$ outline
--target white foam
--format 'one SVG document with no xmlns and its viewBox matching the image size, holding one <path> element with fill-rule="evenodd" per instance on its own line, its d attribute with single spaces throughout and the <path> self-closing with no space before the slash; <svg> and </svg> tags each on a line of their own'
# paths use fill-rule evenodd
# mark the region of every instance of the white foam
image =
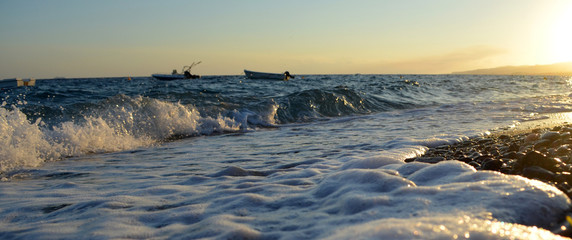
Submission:
<svg viewBox="0 0 572 240">
<path fill-rule="evenodd" d="M 560 239 L 557 235 L 533 225 L 549 228 L 551 223 L 557 222 L 570 205 L 570 200 L 559 190 L 541 182 L 489 171 L 476 171 L 470 166 L 461 162 L 449 161 L 436 164 L 418 163 L 396 163 L 396 159 L 379 157 L 380 164 L 362 164 L 363 159 L 354 158 L 359 164 L 347 164 L 340 168 L 327 170 L 315 168 L 323 163 L 319 161 L 305 162 L 274 171 L 263 171 L 233 167 L 204 176 L 186 177 L 166 174 L 187 164 L 189 160 L 169 161 L 177 167 L 164 170 L 141 166 L 134 171 L 129 168 L 108 168 L 98 180 L 84 179 L 78 178 L 76 183 L 66 182 L 49 187 L 49 193 L 39 190 L 26 204 L 15 201 L 23 196 L 18 188 L 1 188 L 4 202 L 15 202 L 14 208 L 2 208 L 0 213 L 6 231 L 15 233 L 22 228 L 31 229 L 17 236 L 28 238 L 41 238 L 46 234 L 60 238 L 74 238 L 79 233 L 98 238 L 215 238 L 219 239 L 236 238 L 254 239 L 281 238 L 285 239 L 316 238 L 345 239 L 352 238 L 369 239 L 373 238 L 390 239 L 488 239 L 492 238 L 529 239 Z"/>
<path fill-rule="evenodd" d="M 55 156 L 50 143 L 45 139 L 44 134 L 40 129 L 40 120 L 34 123 L 30 123 L 24 114 L 17 109 L 11 111 L 4 108 L 0 108 L 0 172 L 17 167 L 24 166 L 29 166 L 33 167 L 37 166 L 46 160 L 57 158 L 57 153 Z"/>
<path fill-rule="evenodd" d="M 403 219 L 383 219 L 345 228 L 338 230 L 331 236 L 325 239 L 520 239 L 524 240 L 535 239 L 568 239 L 568 238 L 557 236 L 546 230 L 522 225 L 490 220 L 475 218 L 466 215 L 454 216 L 447 215 L 436 217 L 426 217 Z"/>
<path fill-rule="evenodd" d="M 25 167 L 36 167 L 47 161 L 52 161 L 71 156 L 80 156 L 91 153 L 104 153 L 135 149 L 141 147 L 147 147 L 171 137 L 186 137 L 238 131 L 243 127 L 235 119 L 221 116 L 214 117 L 202 116 L 196 107 L 139 97 L 118 96 L 106 103 L 106 107 L 100 110 L 75 121 L 68 121 L 49 128 L 39 119 L 33 123 L 28 120 L 25 114 L 15 107 L 11 110 L 0 108 L 0 145 L 0 172 Z"/>
</svg>

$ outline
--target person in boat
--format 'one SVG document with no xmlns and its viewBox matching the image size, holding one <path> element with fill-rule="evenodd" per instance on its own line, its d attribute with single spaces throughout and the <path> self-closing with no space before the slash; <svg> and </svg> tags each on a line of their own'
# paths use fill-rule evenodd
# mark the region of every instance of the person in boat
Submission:
<svg viewBox="0 0 572 240">
<path fill-rule="evenodd" d="M 184 74 L 185 78 L 189 79 L 192 78 L 193 78 L 193 77 L 189 71 L 187 70 L 183 72 L 185 73 Z"/>
<path fill-rule="evenodd" d="M 286 77 L 290 78 L 294 78 L 294 76 L 293 76 L 288 72 L 290 71 L 285 71 L 284 73 Z"/>
<path fill-rule="evenodd" d="M 174 75 L 178 74 L 176 69 L 173 69 L 172 74 L 173 75 Z"/>
</svg>

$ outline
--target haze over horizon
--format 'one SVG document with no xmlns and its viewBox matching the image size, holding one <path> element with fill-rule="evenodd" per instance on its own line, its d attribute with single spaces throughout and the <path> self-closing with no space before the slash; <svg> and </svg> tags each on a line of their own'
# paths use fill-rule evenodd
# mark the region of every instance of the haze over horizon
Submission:
<svg viewBox="0 0 572 240">
<path fill-rule="evenodd" d="M 276 72 L 289 71 L 296 74 L 348 74 L 355 73 L 436 74 L 508 66 L 547 64 L 572 61 L 572 33 L 568 30 L 572 19 L 572 1 L 558 0 L 548 2 L 531 0 L 483 1 L 457 1 L 447 0 L 425 1 L 310 1 L 196 1 L 168 0 L 164 1 L 130 0 L 121 1 L 21 0 L 22 1 L 0 1 L 0 79 L 16 77 L 50 78 L 57 77 L 144 76 L 159 72 L 167 73 L 196 61 L 204 62 L 193 70 L 200 75 L 241 75 L 243 69 Z"/>
</svg>

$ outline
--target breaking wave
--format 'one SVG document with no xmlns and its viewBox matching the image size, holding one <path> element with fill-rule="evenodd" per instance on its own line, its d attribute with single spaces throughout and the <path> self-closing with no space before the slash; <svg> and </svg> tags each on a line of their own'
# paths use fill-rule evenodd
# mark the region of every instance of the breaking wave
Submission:
<svg viewBox="0 0 572 240">
<path fill-rule="evenodd" d="M 233 118 L 220 115 L 212 117 L 202 115 L 195 107 L 142 97 L 130 97 L 123 95 L 118 95 L 99 104 L 87 114 L 79 116 L 75 116 L 73 120 L 65 121 L 50 126 L 40 118 L 31 121 L 18 107 L 0 107 L 0 172 L 22 167 L 36 167 L 44 162 L 57 160 L 65 157 L 76 156 L 92 153 L 101 153 L 127 150 L 149 146 L 161 142 L 178 138 L 240 131 L 246 129 L 244 124 L 248 122 L 248 114 L 235 113 Z"/>
</svg>

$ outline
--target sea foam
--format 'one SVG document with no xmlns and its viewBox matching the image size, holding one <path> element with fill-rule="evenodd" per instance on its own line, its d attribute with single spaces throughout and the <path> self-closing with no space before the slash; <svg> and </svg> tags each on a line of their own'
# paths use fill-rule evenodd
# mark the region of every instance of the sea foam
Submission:
<svg viewBox="0 0 572 240">
<path fill-rule="evenodd" d="M 105 101 L 99 108 L 73 120 L 62 122 L 54 126 L 47 126 L 40 117 L 34 122 L 30 122 L 25 114 L 16 107 L 9 109 L 5 107 L 0 108 L 0 158 L 0 172 L 4 172 L 14 169 L 25 167 L 37 167 L 44 162 L 58 160 L 65 157 L 80 156 L 87 154 L 113 152 L 135 149 L 141 147 L 147 147 L 169 139 L 240 131 L 245 128 L 241 123 L 246 122 L 246 118 L 218 116 L 203 116 L 194 106 L 190 106 L 141 97 L 129 97 L 120 95 Z"/>
<path fill-rule="evenodd" d="M 375 168 L 349 167 L 328 170 L 320 168 L 320 162 L 304 162 L 287 169 L 278 169 L 261 174 L 257 171 L 235 167 L 206 176 L 183 177 L 162 174 L 165 170 L 134 172 L 125 167 L 118 169 L 122 173 L 107 171 L 103 173 L 105 177 L 120 173 L 122 181 L 101 178 L 95 186 L 90 179 L 57 179 L 39 187 L 50 189 L 49 193 L 37 194 L 26 204 L 2 209 L 4 229 L 3 237 L 44 238 L 51 235 L 60 238 L 72 238 L 80 232 L 95 238 L 199 238 L 290 239 L 311 238 L 346 239 L 350 238 L 367 239 L 375 238 L 406 239 L 562 239 L 548 231 L 537 227 L 551 228 L 550 224 L 559 221 L 562 213 L 568 209 L 570 202 L 567 196 L 555 188 L 541 182 L 489 171 L 477 171 L 469 165 L 455 161 L 442 162 L 437 164 L 417 163 L 397 163 L 393 160 L 386 159 Z M 16 189 L 1 188 L 4 201 L 16 200 L 22 197 Z M 169 161 L 175 165 L 189 162 Z M 96 186 L 99 191 L 91 191 Z"/>
</svg>

